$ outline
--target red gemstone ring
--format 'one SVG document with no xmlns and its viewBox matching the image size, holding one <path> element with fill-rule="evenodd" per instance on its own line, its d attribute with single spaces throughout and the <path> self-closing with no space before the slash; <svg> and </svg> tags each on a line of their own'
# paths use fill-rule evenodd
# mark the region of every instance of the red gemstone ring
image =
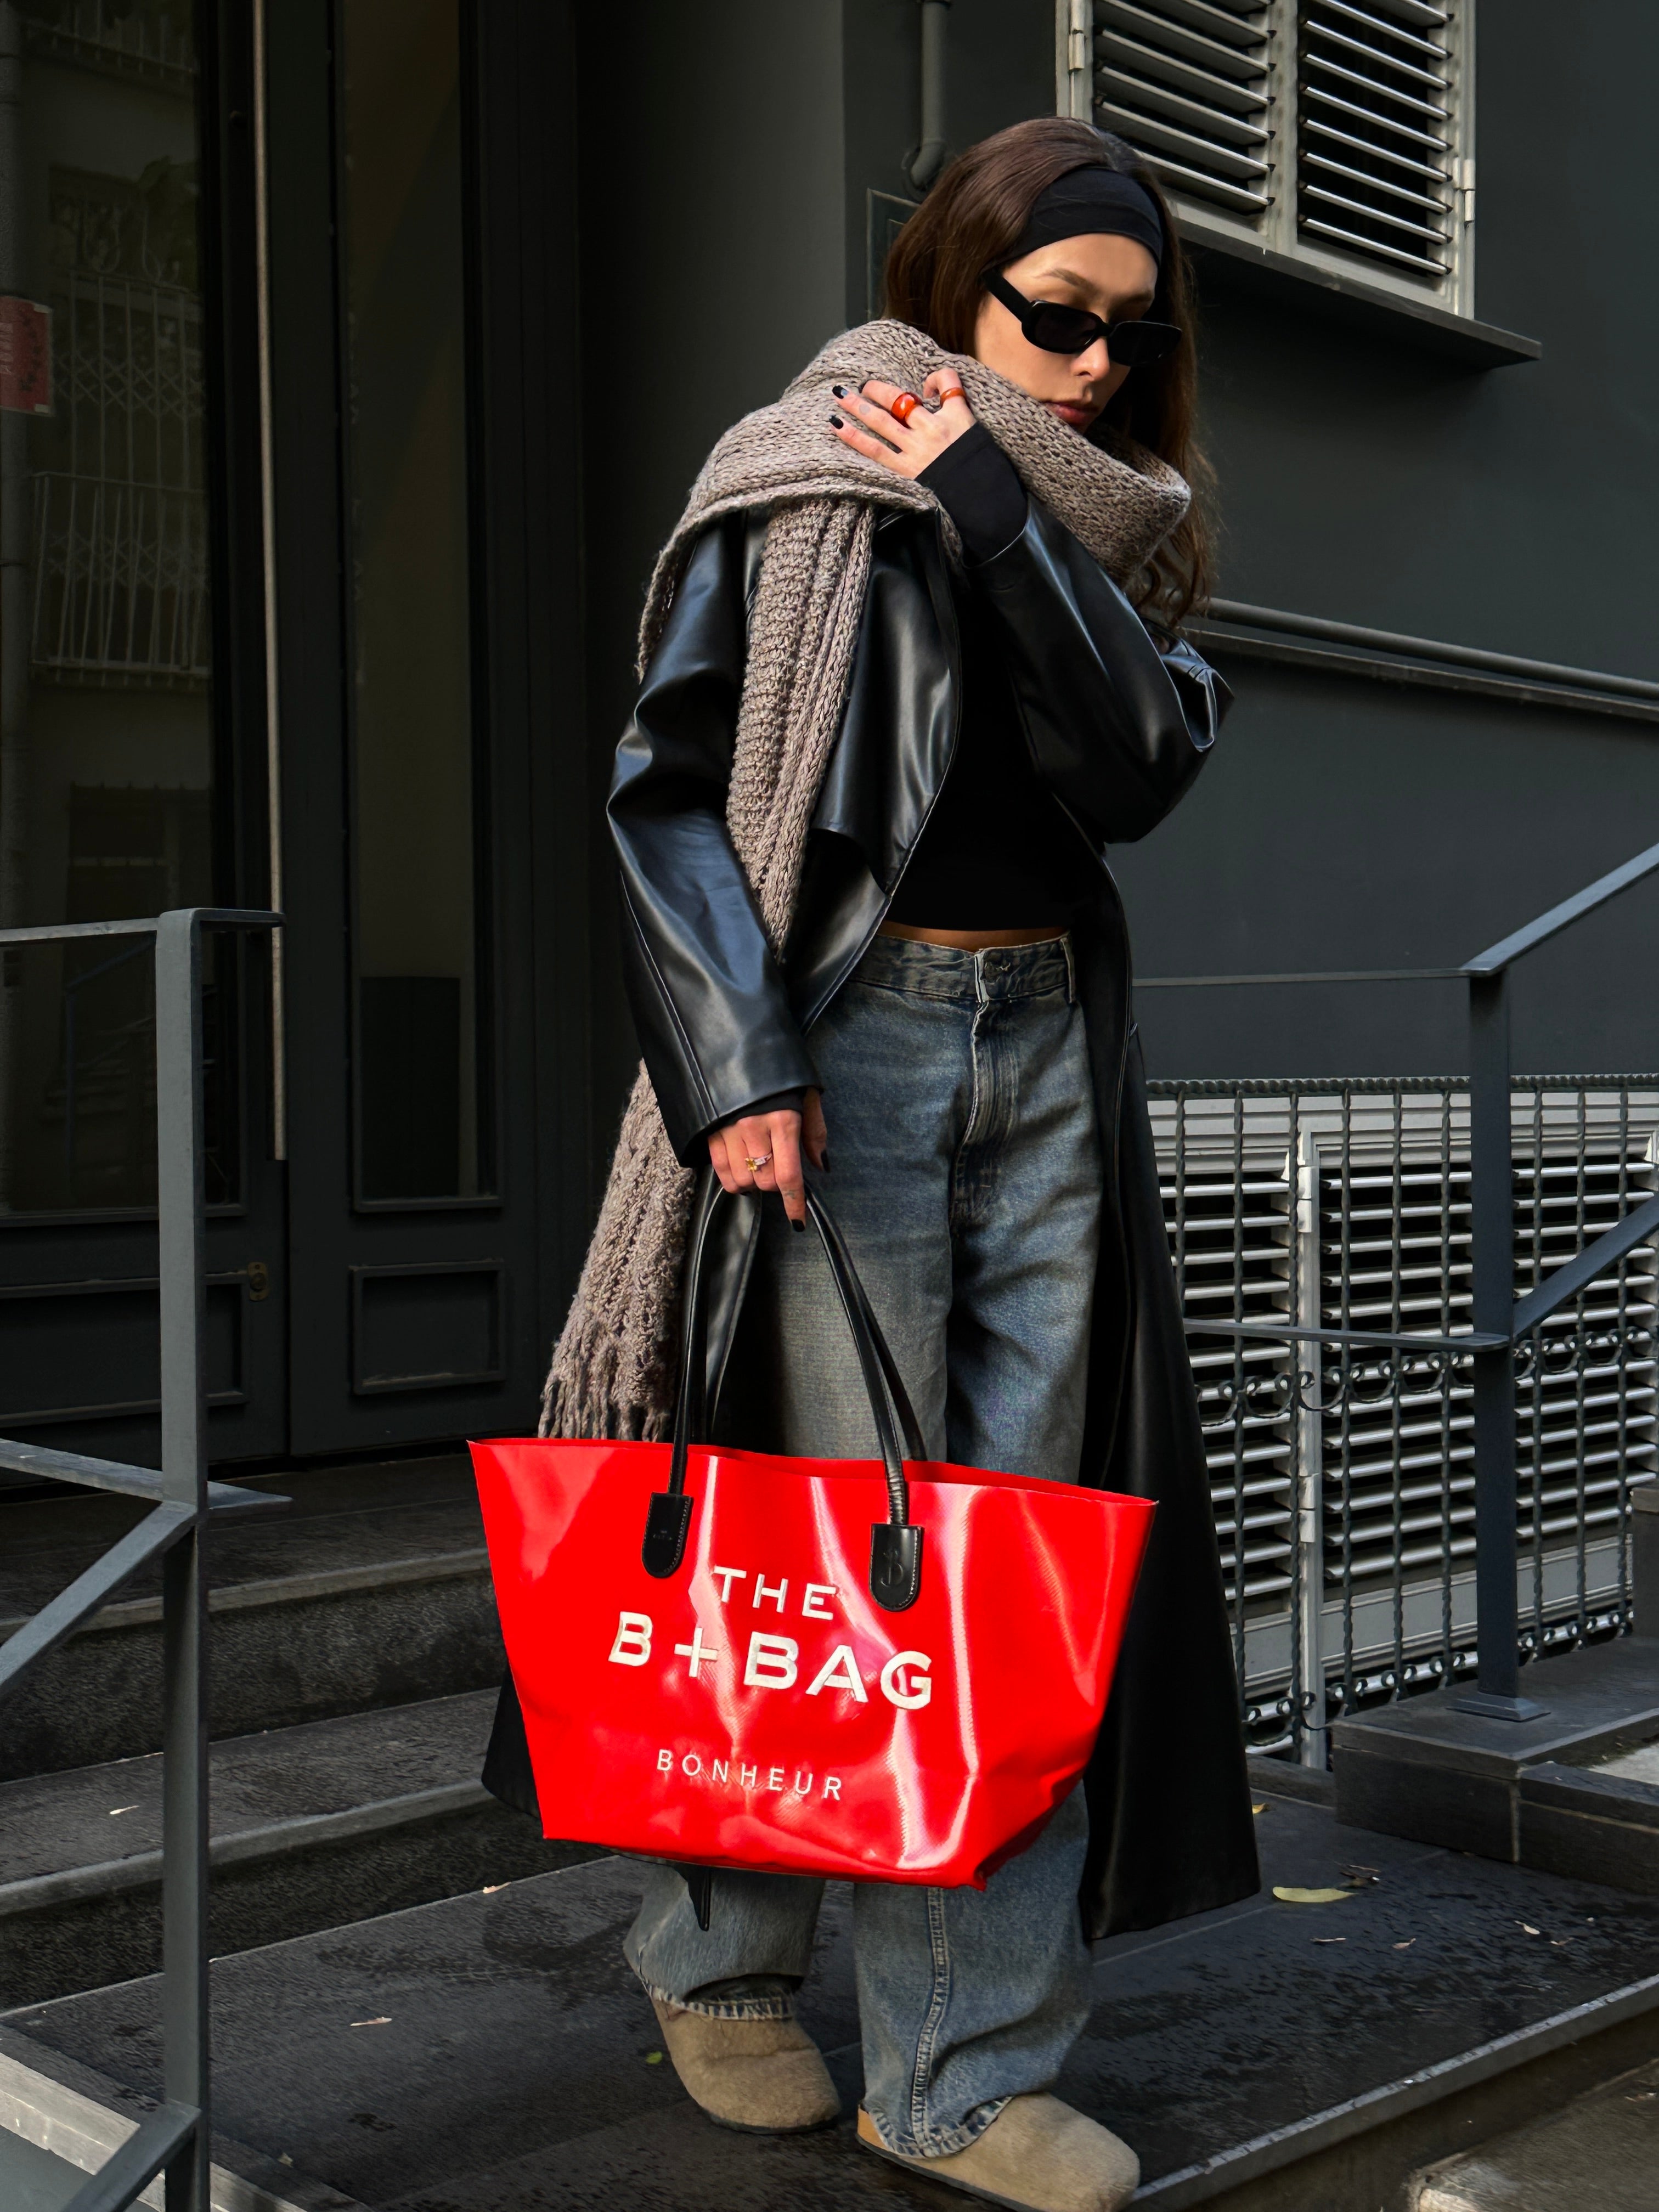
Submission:
<svg viewBox="0 0 1659 2212">
<path fill-rule="evenodd" d="M 918 395 L 908 391 L 902 391 L 890 404 L 889 412 L 902 424 L 907 424 L 911 416 L 921 404 Z"/>
</svg>

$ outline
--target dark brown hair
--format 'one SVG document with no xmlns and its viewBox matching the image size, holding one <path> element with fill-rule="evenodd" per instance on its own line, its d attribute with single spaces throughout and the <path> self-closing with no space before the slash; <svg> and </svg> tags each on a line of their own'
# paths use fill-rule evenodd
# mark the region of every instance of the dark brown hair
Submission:
<svg viewBox="0 0 1659 2212">
<path fill-rule="evenodd" d="M 949 351 L 970 355 L 982 295 L 981 272 L 1012 259 L 1037 198 L 1058 178 L 1086 165 L 1132 175 L 1157 202 L 1165 231 L 1165 252 L 1149 319 L 1176 323 L 1183 333 L 1176 350 L 1157 366 L 1135 370 L 1109 404 L 1102 423 L 1131 438 L 1177 470 L 1193 488 L 1193 506 L 1152 557 L 1130 594 L 1143 611 L 1172 627 L 1205 600 L 1210 587 L 1211 533 L 1207 510 L 1213 477 L 1195 438 L 1195 362 L 1192 286 L 1175 220 L 1149 167 L 1126 143 L 1080 120 L 1054 117 L 1023 121 L 975 144 L 957 157 L 901 232 L 889 253 L 884 272 L 885 313 L 927 332 Z"/>
</svg>

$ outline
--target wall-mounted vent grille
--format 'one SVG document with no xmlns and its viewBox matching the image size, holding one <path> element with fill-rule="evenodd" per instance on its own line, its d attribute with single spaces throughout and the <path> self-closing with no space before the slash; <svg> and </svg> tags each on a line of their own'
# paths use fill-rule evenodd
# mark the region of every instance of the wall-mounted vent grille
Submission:
<svg viewBox="0 0 1659 2212">
<path fill-rule="evenodd" d="M 1198 242 L 1249 241 L 1286 257 L 1472 313 L 1471 216 L 1473 205 L 1472 0 L 1060 0 L 1062 40 L 1061 107 L 1125 138 L 1144 155 Z"/>
<path fill-rule="evenodd" d="M 1446 42 L 1447 10 L 1407 0 L 1310 0 L 1300 13 L 1297 60 L 1297 226 L 1300 233 L 1355 253 L 1439 280 L 1449 274 L 1457 182 L 1453 58 Z"/>
<path fill-rule="evenodd" d="M 1518 1539 L 1529 1568 L 1553 1547 L 1620 1522 L 1624 1489 L 1655 1472 L 1655 1397 L 1652 1349 L 1632 1349 L 1632 1333 L 1650 1331 L 1654 1322 L 1654 1253 L 1641 1246 L 1543 1326 L 1541 1358 L 1517 1380 Z M 1317 1184 L 1319 1326 L 1454 1334 L 1472 1325 L 1467 1146 L 1460 1102 L 1446 1119 L 1446 1158 L 1414 1146 L 1390 1155 L 1359 1143 L 1346 1165 L 1319 1146 L 1310 1164 Z M 1473 1392 L 1462 1380 L 1412 1401 L 1350 1406 L 1322 1418 L 1320 1439 L 1325 1491 L 1324 1571 L 1328 1588 L 1439 1574 L 1447 1563 L 1474 1559 Z M 1516 1297 L 1523 1295 L 1654 1193 L 1656 1139 L 1648 1115 L 1623 1139 L 1607 1125 L 1558 1128 L 1547 1096 L 1528 1102 L 1537 1129 L 1516 1127 Z M 1582 1094 L 1561 1100 L 1560 1121 L 1587 1122 Z"/>
<path fill-rule="evenodd" d="M 1152 0 L 1150 5 L 1127 4 L 1127 0 L 1095 0 L 1095 112 L 1097 121 L 1139 147 L 1168 188 L 1252 216 L 1265 212 L 1271 199 L 1267 36 L 1266 4 L 1211 4 L 1211 0 Z"/>
<path fill-rule="evenodd" d="M 1302 1741 L 1334 1711 L 1469 1665 L 1474 1626 L 1472 1396 L 1468 1364 L 1323 1343 L 1233 1338 L 1193 1326 L 1188 1336 L 1245 1717 L 1256 1741 Z M 1455 1337 L 1471 1328 L 1468 1098 L 1451 1081 L 1357 1079 L 1346 1086 L 1285 1082 L 1153 1084 L 1151 1112 L 1182 1307 L 1187 1317 Z M 1659 1474 L 1659 1270 L 1650 1245 L 1630 1253 L 1541 1327 L 1517 1371 L 1519 1601 L 1523 1633 L 1534 1650 L 1611 1631 L 1626 1619 L 1629 1594 L 1626 1533 L 1631 1489 Z M 1518 1082 L 1512 1101 L 1516 1297 L 1522 1296 L 1659 1189 L 1659 1078 L 1649 1076 Z"/>
<path fill-rule="evenodd" d="M 1186 1314 L 1255 1322 L 1292 1318 L 1290 1238 L 1291 1201 L 1282 1102 L 1218 1101 L 1178 1099 L 1170 1120 L 1156 1107 L 1166 1218 Z M 1228 1599 L 1240 1621 L 1285 1608 L 1295 1571 L 1295 1501 L 1290 1412 L 1277 1398 L 1290 1361 L 1286 1346 L 1264 1340 L 1238 1348 L 1232 1340 L 1194 1335 L 1188 1347 L 1206 1432 L 1206 1459 Z"/>
</svg>

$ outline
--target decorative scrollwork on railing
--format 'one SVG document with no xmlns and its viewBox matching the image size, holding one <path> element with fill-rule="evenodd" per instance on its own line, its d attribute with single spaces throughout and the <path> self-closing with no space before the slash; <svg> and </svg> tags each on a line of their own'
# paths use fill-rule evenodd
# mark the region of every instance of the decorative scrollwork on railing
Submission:
<svg viewBox="0 0 1659 2212">
<path fill-rule="evenodd" d="M 1200 1420 L 1206 1431 L 1236 1425 L 1242 1419 L 1268 1420 L 1285 1419 L 1296 1411 L 1320 1414 L 1394 1404 L 1404 1405 L 1441 1395 L 1455 1374 L 1469 1366 L 1468 1354 L 1431 1351 L 1421 1352 L 1395 1352 L 1364 1358 L 1340 1357 L 1317 1369 L 1299 1367 L 1231 1379 L 1206 1377 L 1200 1388 Z"/>
<path fill-rule="evenodd" d="M 1583 1323 L 1573 1328 L 1552 1333 L 1544 1323 L 1514 1347 L 1516 1376 L 1524 1379 L 1535 1370 L 1547 1377 L 1613 1364 L 1622 1357 L 1650 1354 L 1656 1340 L 1655 1329 L 1645 1324 L 1614 1321 L 1606 1323 Z"/>
<path fill-rule="evenodd" d="M 1392 1351 L 1364 1356 L 1336 1352 L 1318 1368 L 1297 1366 L 1224 1378 L 1207 1376 L 1200 1385 L 1200 1425 L 1209 1432 L 1256 1421 L 1283 1420 L 1297 1411 L 1319 1415 L 1393 1405 L 1405 1406 L 1438 1397 L 1460 1379 L 1468 1380 L 1474 1353 L 1431 1348 L 1421 1352 Z M 1560 1376 L 1651 1352 L 1656 1330 L 1643 1324 L 1613 1322 L 1549 1333 L 1543 1326 L 1513 1347 L 1517 1380 Z"/>
</svg>

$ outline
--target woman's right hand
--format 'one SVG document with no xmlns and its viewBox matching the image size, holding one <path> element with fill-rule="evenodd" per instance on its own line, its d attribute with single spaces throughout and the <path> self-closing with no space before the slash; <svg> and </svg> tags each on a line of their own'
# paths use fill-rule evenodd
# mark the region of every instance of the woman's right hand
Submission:
<svg viewBox="0 0 1659 2212">
<path fill-rule="evenodd" d="M 730 1194 L 753 1189 L 780 1194 L 792 1224 L 804 1231 L 806 1217 L 802 1155 L 822 1171 L 826 1166 L 826 1130 L 819 1091 L 811 1088 L 805 1092 L 804 1112 L 784 1109 L 762 1115 L 744 1117 L 713 1133 L 708 1139 L 711 1163 L 723 1189 Z M 750 1160 L 764 1163 L 751 1169 Z"/>
</svg>

